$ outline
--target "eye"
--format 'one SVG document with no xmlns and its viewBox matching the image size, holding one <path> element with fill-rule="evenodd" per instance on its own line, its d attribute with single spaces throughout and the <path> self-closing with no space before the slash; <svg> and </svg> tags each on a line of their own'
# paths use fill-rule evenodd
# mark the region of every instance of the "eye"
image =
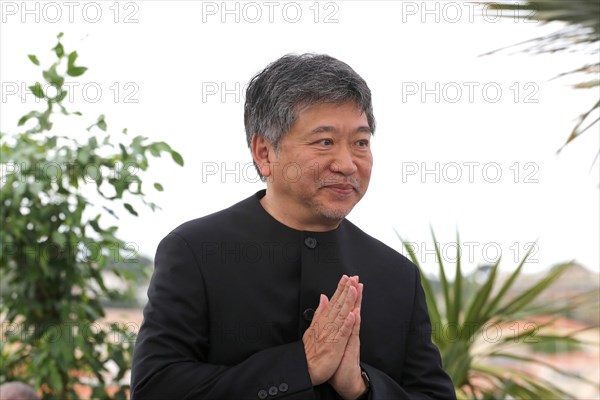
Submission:
<svg viewBox="0 0 600 400">
<path fill-rule="evenodd" d="M 325 146 L 329 146 L 333 145 L 333 140 L 329 139 L 322 139 L 318 141 L 317 140 L 317 144 L 323 145 Z"/>
<path fill-rule="evenodd" d="M 358 147 L 369 147 L 369 140 L 363 139 L 356 142 L 356 143 Z"/>
</svg>

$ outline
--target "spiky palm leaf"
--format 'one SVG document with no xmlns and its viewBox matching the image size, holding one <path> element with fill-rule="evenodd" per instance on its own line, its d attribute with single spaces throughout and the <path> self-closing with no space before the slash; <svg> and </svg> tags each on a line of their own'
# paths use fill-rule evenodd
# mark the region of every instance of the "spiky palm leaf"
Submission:
<svg viewBox="0 0 600 400">
<path fill-rule="evenodd" d="M 433 330 L 432 339 L 440 350 L 444 367 L 454 382 L 459 398 L 501 399 L 510 396 L 521 399 L 564 398 L 571 396 L 551 382 L 529 373 L 526 369 L 499 365 L 496 361 L 503 359 L 518 361 L 525 367 L 533 365 L 543 366 L 568 377 L 597 386 L 598 382 L 591 382 L 550 365 L 541 359 L 524 355 L 523 349 L 532 339 L 539 343 L 555 343 L 584 344 L 573 331 L 566 334 L 547 334 L 545 330 L 555 322 L 555 317 L 543 323 L 527 323 L 525 328 L 511 335 L 506 335 L 483 345 L 481 339 L 486 337 L 486 331 L 491 326 L 507 328 L 531 317 L 552 316 L 569 311 L 588 303 L 591 298 L 597 298 L 597 291 L 577 295 L 567 299 L 567 304 L 533 304 L 534 300 L 560 278 L 573 263 L 563 263 L 549 270 L 543 278 L 512 298 L 508 297 L 510 290 L 518 280 L 530 253 L 526 254 L 517 267 L 502 284 L 498 281 L 499 259 L 491 268 L 485 281 L 467 296 L 463 288 L 473 283 L 462 272 L 460 241 L 457 233 L 456 247 L 455 276 L 453 283 L 448 280 L 435 235 L 432 229 L 432 237 L 436 251 L 442 295 L 438 299 L 429 278 L 424 274 L 413 247 L 399 236 L 411 260 L 419 267 Z"/>
<path fill-rule="evenodd" d="M 597 88 L 600 84 L 600 62 L 596 62 L 600 48 L 600 0 L 537 0 L 520 3 L 488 3 L 489 7 L 500 11 L 509 10 L 511 14 L 518 13 L 525 17 L 529 16 L 543 24 L 554 22 L 563 22 L 565 26 L 553 33 L 518 44 L 530 44 L 524 51 L 538 53 L 550 53 L 562 51 L 576 51 L 589 54 L 593 57 L 592 62 L 574 70 L 558 75 L 583 74 L 592 75 L 592 79 L 585 80 L 573 86 L 576 88 Z M 600 99 L 588 110 L 580 115 L 565 143 L 559 148 L 559 152 L 568 144 L 600 121 L 600 117 L 592 115 L 600 109 Z"/>
</svg>

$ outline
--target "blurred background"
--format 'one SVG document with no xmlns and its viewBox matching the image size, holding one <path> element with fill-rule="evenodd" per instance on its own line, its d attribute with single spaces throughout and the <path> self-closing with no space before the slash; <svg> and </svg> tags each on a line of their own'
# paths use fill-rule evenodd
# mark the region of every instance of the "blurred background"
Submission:
<svg viewBox="0 0 600 400">
<path fill-rule="evenodd" d="M 377 127 L 373 141 L 374 167 L 369 192 L 348 218 L 360 228 L 417 262 L 426 278 L 435 339 L 461 397 L 492 398 L 598 398 L 600 374 L 598 350 L 599 224 L 598 46 L 600 3 L 596 0 L 489 3 L 442 1 L 335 1 L 261 2 L 227 1 L 1 2 L 0 53 L 2 160 L 2 218 L 0 383 L 18 380 L 32 385 L 43 398 L 127 398 L 131 351 L 141 320 L 154 253 L 160 239 L 181 223 L 220 210 L 264 188 L 253 167 L 243 125 L 244 89 L 251 77 L 284 53 L 325 52 L 351 65 L 372 89 Z"/>
</svg>

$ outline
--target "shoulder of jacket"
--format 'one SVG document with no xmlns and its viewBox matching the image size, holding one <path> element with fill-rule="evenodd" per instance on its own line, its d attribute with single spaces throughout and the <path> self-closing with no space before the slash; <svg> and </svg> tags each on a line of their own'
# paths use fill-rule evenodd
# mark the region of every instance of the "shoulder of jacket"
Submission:
<svg viewBox="0 0 600 400">
<path fill-rule="evenodd" d="M 247 215 L 251 212 L 248 206 L 250 201 L 252 201 L 252 196 L 222 210 L 185 222 L 173 229 L 170 233 L 174 233 L 184 238 L 192 238 L 208 234 L 214 237 L 219 235 L 220 232 L 227 233 L 228 230 L 237 225 L 243 220 L 245 215 Z"/>
<path fill-rule="evenodd" d="M 401 265 L 414 271 L 418 271 L 418 267 L 410 260 L 405 256 L 396 250 L 379 240 L 373 237 L 345 218 L 344 222 L 343 222 L 348 233 L 352 238 L 363 246 L 368 247 L 368 251 L 372 252 L 390 260 L 396 265 Z"/>
</svg>

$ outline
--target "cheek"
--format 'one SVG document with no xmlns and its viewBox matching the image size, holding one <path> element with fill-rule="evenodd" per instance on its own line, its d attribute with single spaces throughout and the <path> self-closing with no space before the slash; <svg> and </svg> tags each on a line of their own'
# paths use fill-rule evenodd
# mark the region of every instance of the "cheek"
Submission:
<svg viewBox="0 0 600 400">
<path fill-rule="evenodd" d="M 373 163 L 373 159 L 371 155 L 369 155 L 357 161 L 357 166 L 362 173 L 366 175 L 370 175 L 372 169 Z"/>
<path fill-rule="evenodd" d="M 302 164 L 303 180 L 314 180 L 319 177 L 323 175 L 323 173 L 327 168 L 325 163 L 314 159 L 309 161 Z"/>
</svg>

